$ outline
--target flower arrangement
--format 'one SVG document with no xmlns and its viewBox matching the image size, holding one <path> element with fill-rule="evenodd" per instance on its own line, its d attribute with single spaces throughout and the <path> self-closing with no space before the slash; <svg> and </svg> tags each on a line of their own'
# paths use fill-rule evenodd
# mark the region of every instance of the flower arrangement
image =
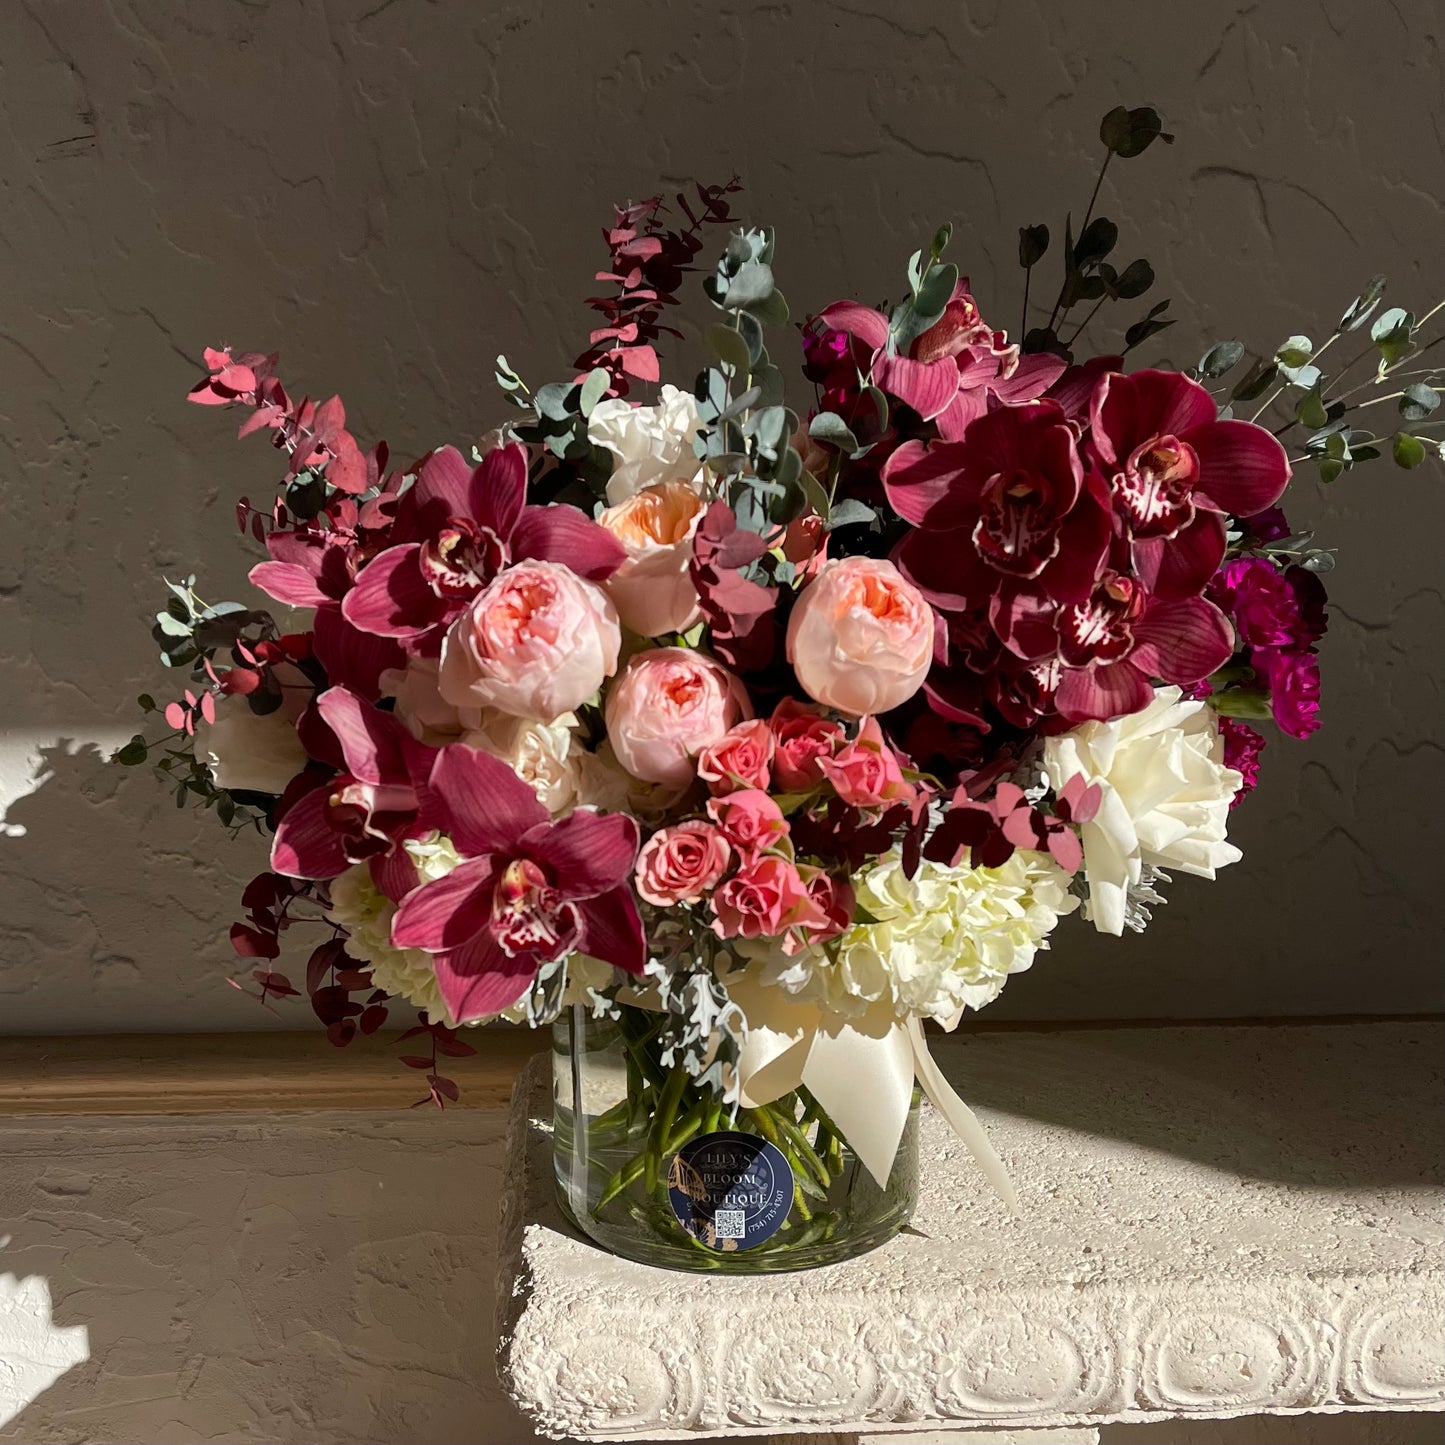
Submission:
<svg viewBox="0 0 1445 1445">
<path fill-rule="evenodd" d="M 620 1022 L 629 1050 L 627 1096 L 612 1113 L 624 1143 L 598 1208 L 725 1124 L 772 1142 L 789 1164 L 802 1220 L 849 1152 L 880 1185 L 890 1175 L 917 1078 L 1006 1193 L 986 1138 L 928 1058 L 923 1020 L 951 1029 L 1032 963 L 1070 912 L 1108 935 L 1144 927 L 1176 870 L 1207 879 L 1241 855 L 1226 837 L 1229 813 L 1257 783 L 1266 718 L 1293 739 L 1317 728 L 1325 574 L 1334 560 L 1279 509 L 1293 466 L 1311 462 L 1327 482 L 1387 446 L 1402 467 L 1437 453 L 1438 370 L 1401 367 L 1420 350 L 1411 313 L 1378 308 L 1384 282 L 1375 279 L 1320 348 L 1295 335 L 1229 385 L 1245 348 L 1227 340 L 1186 371 L 1132 366 L 1128 354 L 1077 355 L 1094 312 L 1151 287 L 1148 262 L 1112 267 L 1117 228 L 1092 210 L 1065 232 L 1062 284 L 1045 325 L 1028 327 L 1028 285 L 1050 241 L 1043 225 L 1020 231 L 1026 318 L 1021 341 L 986 320 L 941 231 L 909 261 L 903 299 L 882 308 L 841 300 L 810 313 L 799 329 L 811 405 L 792 411 L 767 343 L 788 321 L 771 232 L 734 225 L 735 182 L 676 197 L 676 222 L 657 198 L 617 210 L 595 328 L 569 379 L 532 388 L 500 357 L 496 377 L 516 415 L 463 450 L 446 444 L 403 464 L 351 435 L 340 399 L 294 398 L 268 355 L 211 349 L 191 401 L 242 411 L 241 434 L 264 433 L 285 462 L 276 498 L 237 504 L 237 525 L 265 552 L 249 579 L 286 611 L 201 602 L 193 578 L 174 584 L 153 635 L 191 686 L 161 707 L 168 737 L 130 742 L 120 762 L 156 761 L 180 803 L 204 804 L 232 831 L 271 834 L 269 867 L 247 887 L 231 938 L 262 1003 L 305 994 L 334 1044 L 345 1047 L 410 1007 L 428 1051 L 407 1055 L 437 1106 L 458 1095 L 437 1058 L 473 1052 L 462 1027 L 499 1016 L 539 1026 L 575 1010 Z M 709 362 L 689 389 L 662 383 L 663 318 L 714 233 L 722 254 L 705 278 Z M 1104 165 L 1169 139 L 1152 109 L 1117 110 L 1103 121 Z M 1344 388 L 1318 365 L 1325 350 L 1366 327 L 1371 379 Z M 300 988 L 276 965 L 289 932 L 319 929 Z M 1395 399 L 1399 426 L 1387 443 L 1359 426 L 1359 407 Z M 1126 354 L 1171 324 L 1161 302 L 1127 330 Z"/>
</svg>

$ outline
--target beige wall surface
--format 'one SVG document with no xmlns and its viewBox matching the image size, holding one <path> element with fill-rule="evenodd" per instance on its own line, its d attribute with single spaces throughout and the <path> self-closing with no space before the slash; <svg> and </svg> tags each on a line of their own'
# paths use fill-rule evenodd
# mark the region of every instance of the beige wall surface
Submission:
<svg viewBox="0 0 1445 1445">
<path fill-rule="evenodd" d="M 1148 255 L 1180 322 L 1145 354 L 1182 364 L 1225 335 L 1266 350 L 1295 330 L 1320 336 L 1372 271 L 1390 275 L 1392 300 L 1424 310 L 1442 291 L 1441 26 L 1427 0 L 1199 4 L 1196 0 L 847 0 L 499 1 L 483 5 L 417 0 L 5 0 L 0 15 L 0 798 L 0 1030 L 35 1031 L 266 1026 L 224 983 L 235 889 L 261 861 L 257 844 L 230 844 L 209 821 L 179 815 L 149 779 L 102 767 L 95 750 L 130 735 L 134 693 L 163 687 L 145 627 L 162 598 L 156 573 L 196 571 L 203 597 L 245 596 L 232 501 L 267 492 L 276 467 L 262 442 L 234 443 L 228 419 L 183 404 L 205 343 L 279 349 L 295 388 L 344 395 L 355 431 L 409 455 L 474 436 L 501 415 L 491 360 L 504 349 L 527 377 L 562 376 L 584 341 L 609 202 L 738 170 L 748 218 L 779 227 L 778 271 L 798 314 L 840 297 L 897 294 L 906 255 L 945 217 L 988 316 L 1017 325 L 1016 226 L 1083 210 L 1096 161 L 1098 116 L 1118 103 L 1158 105 L 1179 140 L 1112 168 L 1100 196 L 1130 255 Z M 1246 860 L 1212 885 L 1182 879 L 1148 936 L 1103 945 L 1074 921 L 994 1008 L 996 1016 L 1165 1016 L 1436 1009 L 1439 1005 L 1441 474 L 1380 465 L 1324 489 L 1305 478 L 1293 509 L 1342 552 L 1325 655 L 1326 729 L 1312 744 L 1270 743 L 1262 791 L 1234 816 Z"/>
</svg>

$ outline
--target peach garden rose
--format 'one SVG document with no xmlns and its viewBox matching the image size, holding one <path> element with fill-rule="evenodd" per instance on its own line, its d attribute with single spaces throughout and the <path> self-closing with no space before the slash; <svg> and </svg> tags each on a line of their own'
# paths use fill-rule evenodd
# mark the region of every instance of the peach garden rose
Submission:
<svg viewBox="0 0 1445 1445">
<path fill-rule="evenodd" d="M 790 617 L 787 633 L 787 654 L 805 691 L 818 702 L 853 717 L 886 712 L 908 700 L 922 685 L 933 659 L 933 613 L 919 591 L 887 560 L 855 556 L 828 561 L 801 593 Z"/>
<path fill-rule="evenodd" d="M 600 587 L 580 578 L 564 565 L 530 560 L 505 570 L 480 592 L 448 630 L 442 646 L 439 686 L 442 697 L 457 707 L 486 706 L 519 717 L 549 723 L 585 703 L 616 669 L 621 639 L 616 609 Z"/>
<path fill-rule="evenodd" d="M 603 584 L 624 626 L 646 638 L 685 631 L 701 619 L 698 597 L 689 573 L 693 540 L 703 509 L 703 497 L 686 482 L 674 480 L 645 487 L 617 505 L 606 508 L 596 520 L 626 549 L 626 560 Z"/>
<path fill-rule="evenodd" d="M 734 724 L 752 714 L 746 690 L 735 676 L 709 656 L 688 648 L 651 649 L 634 657 L 610 690 L 605 709 L 607 731 L 619 761 L 634 776 L 652 783 L 683 785 L 695 778 L 697 753 L 722 739 Z"/>
</svg>

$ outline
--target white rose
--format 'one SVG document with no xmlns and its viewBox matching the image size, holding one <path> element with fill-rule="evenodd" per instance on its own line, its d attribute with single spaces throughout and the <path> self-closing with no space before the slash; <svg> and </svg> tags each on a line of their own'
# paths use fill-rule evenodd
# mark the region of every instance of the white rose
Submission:
<svg viewBox="0 0 1445 1445">
<path fill-rule="evenodd" d="M 701 476 L 701 463 L 693 451 L 693 439 L 701 424 L 695 398 L 671 385 L 662 386 L 660 402 L 651 407 L 635 407 L 620 397 L 598 402 L 588 418 L 588 441 L 612 453 L 616 459 L 607 489 L 608 505 L 617 506 L 642 488 L 670 481 L 694 481 Z"/>
<path fill-rule="evenodd" d="M 242 697 L 231 697 L 220 704 L 215 721 L 198 738 L 204 758 L 218 788 L 280 795 L 295 775 L 304 768 L 309 758 L 297 734 L 295 720 L 286 707 L 262 716 L 252 712 Z"/>
<path fill-rule="evenodd" d="M 409 657 L 403 669 L 391 668 L 382 671 L 378 682 L 382 693 L 395 699 L 395 714 L 418 740 L 431 746 L 441 746 L 457 740 L 466 732 L 481 726 L 482 708 L 473 706 L 458 707 L 444 699 L 439 692 L 440 658 Z"/>
<path fill-rule="evenodd" d="M 489 711 L 480 721 L 480 727 L 462 734 L 461 741 L 509 764 L 554 816 L 569 812 L 578 804 L 582 781 L 581 753 L 572 730 L 578 720 L 569 712 L 548 724 Z"/>
<path fill-rule="evenodd" d="M 1211 709 L 1202 701 L 1184 701 L 1179 687 L 1156 688 L 1155 700 L 1142 711 L 1107 722 L 1090 721 L 1045 742 L 1044 765 L 1049 784 L 1057 794 L 1074 775 L 1100 785 L 1103 797 L 1097 815 L 1080 829 L 1092 919 L 1098 931 L 1120 935 L 1125 925 L 1129 884 L 1139 884 L 1142 866 L 1177 869 L 1213 880 L 1217 869 L 1241 858 L 1241 850 L 1225 841 L 1229 805 L 1243 782 L 1240 773 L 1222 766 L 1223 746 Z"/>
</svg>

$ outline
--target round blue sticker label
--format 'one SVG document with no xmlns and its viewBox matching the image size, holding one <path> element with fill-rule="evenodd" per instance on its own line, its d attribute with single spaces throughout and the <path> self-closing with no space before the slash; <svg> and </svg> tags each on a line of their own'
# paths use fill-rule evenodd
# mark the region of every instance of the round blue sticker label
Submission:
<svg viewBox="0 0 1445 1445">
<path fill-rule="evenodd" d="M 709 1134 L 688 1142 L 672 1157 L 668 1172 L 669 1199 L 681 1226 L 708 1247 L 721 1251 L 734 1251 L 758 1246 L 778 1231 L 789 1216 L 794 1194 L 793 1174 L 783 1154 L 768 1141 L 750 1134 L 728 1131 Z"/>
</svg>

